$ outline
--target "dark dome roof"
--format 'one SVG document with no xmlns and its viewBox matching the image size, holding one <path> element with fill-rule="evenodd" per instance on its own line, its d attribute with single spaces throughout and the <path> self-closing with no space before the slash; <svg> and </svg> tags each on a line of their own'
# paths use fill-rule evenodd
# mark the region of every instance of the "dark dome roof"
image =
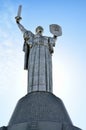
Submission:
<svg viewBox="0 0 86 130">
<path fill-rule="evenodd" d="M 60 99 L 51 93 L 47 92 L 34 92 L 27 94 L 27 95 L 20 99 L 17 105 L 13 114 L 9 123 L 9 125 L 12 125 L 25 122 L 38 121 L 49 121 L 62 122 L 70 124 L 72 124 L 72 123 L 64 106 L 64 105 Z"/>
</svg>

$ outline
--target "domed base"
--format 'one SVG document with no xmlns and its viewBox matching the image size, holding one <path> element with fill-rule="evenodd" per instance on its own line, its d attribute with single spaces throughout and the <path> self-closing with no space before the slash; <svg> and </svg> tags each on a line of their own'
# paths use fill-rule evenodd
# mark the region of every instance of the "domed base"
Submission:
<svg viewBox="0 0 86 130">
<path fill-rule="evenodd" d="M 12 116 L 8 125 L 8 127 L 4 127 L 0 128 L 0 130 L 6 130 L 4 129 L 11 130 L 49 130 L 80 130 L 79 128 L 75 127 L 74 127 L 66 110 L 62 101 L 57 97 L 51 93 L 45 92 L 33 92 L 26 95 L 26 96 L 20 99 Z"/>
<path fill-rule="evenodd" d="M 32 92 L 28 94 L 27 95 L 20 99 L 12 116 L 10 120 L 9 125 L 12 125 L 22 123 L 36 121 L 34 122 L 39 121 L 47 121 L 62 122 L 70 124 L 72 124 L 72 123 L 64 106 L 61 100 L 51 93 L 49 92 Z"/>
</svg>

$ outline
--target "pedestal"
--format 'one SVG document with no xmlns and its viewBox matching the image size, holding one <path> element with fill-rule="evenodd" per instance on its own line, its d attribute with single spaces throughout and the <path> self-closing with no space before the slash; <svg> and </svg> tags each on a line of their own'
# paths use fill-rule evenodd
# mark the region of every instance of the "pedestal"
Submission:
<svg viewBox="0 0 86 130">
<path fill-rule="evenodd" d="M 20 99 L 17 105 L 11 118 L 7 127 L 1 127 L 0 130 L 82 130 L 78 128 L 74 126 L 69 116 L 61 99 L 60 99 L 51 93 L 49 92 L 34 92 L 27 94 L 27 95 Z"/>
</svg>

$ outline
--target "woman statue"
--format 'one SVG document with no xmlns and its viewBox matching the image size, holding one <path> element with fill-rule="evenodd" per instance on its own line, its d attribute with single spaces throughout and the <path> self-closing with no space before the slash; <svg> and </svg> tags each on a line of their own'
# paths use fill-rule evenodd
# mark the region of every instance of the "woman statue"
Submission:
<svg viewBox="0 0 86 130">
<path fill-rule="evenodd" d="M 30 31 L 29 31 L 23 27 L 20 23 L 20 20 L 16 18 L 16 22 L 20 30 L 21 30 L 23 34 L 24 40 L 24 42 L 25 40 L 23 49 L 25 52 L 25 62 L 24 69 L 27 69 L 28 71 L 28 92 L 37 91 L 45 91 L 52 92 L 52 58 L 53 48 L 55 45 L 55 44 L 57 37 L 56 35 L 53 35 L 53 37 L 49 37 L 45 36 L 42 35 L 43 31 L 43 28 L 40 26 L 39 25 L 36 29 L 36 34 L 34 34 Z"/>
</svg>

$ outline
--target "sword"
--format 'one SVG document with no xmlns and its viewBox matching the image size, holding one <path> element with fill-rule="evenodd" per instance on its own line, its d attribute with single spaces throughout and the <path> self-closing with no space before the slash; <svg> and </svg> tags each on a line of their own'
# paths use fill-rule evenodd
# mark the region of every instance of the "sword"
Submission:
<svg viewBox="0 0 86 130">
<path fill-rule="evenodd" d="M 19 5 L 17 15 L 15 18 L 18 22 L 19 21 L 22 19 L 21 15 L 22 5 Z"/>
</svg>

